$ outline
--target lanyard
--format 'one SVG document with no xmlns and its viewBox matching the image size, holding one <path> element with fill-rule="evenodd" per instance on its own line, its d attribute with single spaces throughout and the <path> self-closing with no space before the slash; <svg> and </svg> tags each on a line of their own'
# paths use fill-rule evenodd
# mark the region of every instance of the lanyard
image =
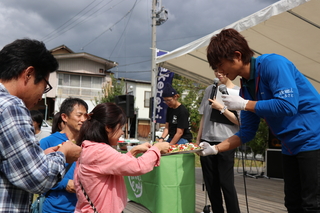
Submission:
<svg viewBox="0 0 320 213">
<path fill-rule="evenodd" d="M 241 95 L 244 99 L 244 89 L 245 87 L 252 99 L 253 100 L 258 100 L 257 94 L 258 94 L 260 78 L 260 64 L 258 64 L 258 72 L 256 76 L 256 72 L 255 65 L 256 59 L 254 58 L 251 59 L 250 70 L 250 72 L 251 82 L 250 81 L 251 85 L 253 80 L 254 81 L 254 85 L 252 86 L 251 87 L 249 83 L 248 85 L 248 81 L 245 81 L 245 84 L 243 78 L 240 79 L 241 89 Z"/>
</svg>

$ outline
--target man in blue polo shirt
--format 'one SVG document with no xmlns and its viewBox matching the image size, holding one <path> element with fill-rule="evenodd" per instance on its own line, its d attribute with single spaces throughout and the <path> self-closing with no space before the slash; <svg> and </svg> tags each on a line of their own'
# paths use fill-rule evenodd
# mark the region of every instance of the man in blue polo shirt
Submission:
<svg viewBox="0 0 320 213">
<path fill-rule="evenodd" d="M 67 140 L 74 141 L 78 139 L 80 129 L 83 123 L 87 118 L 88 105 L 83 99 L 69 97 L 63 101 L 60 107 L 60 115 L 62 120 L 64 124 L 62 129 L 59 133 L 58 131 L 45 138 L 40 141 L 41 148 L 45 150 L 49 147 L 56 146 Z M 45 194 L 46 198 L 43 204 L 43 213 L 49 213 L 53 212 L 58 213 L 73 213 L 77 202 L 77 197 L 76 197 L 73 179 L 76 162 L 71 165 L 67 164 L 66 167 L 69 168 L 62 180 L 55 185 L 50 191 Z"/>
<path fill-rule="evenodd" d="M 225 95 L 221 96 L 226 107 L 231 110 L 243 110 L 241 114 L 241 124 L 239 132 L 225 140 L 218 145 L 212 146 L 204 142 L 200 145 L 205 148 L 201 154 L 205 155 L 216 154 L 236 147 L 253 139 L 259 126 L 260 118 L 265 119 L 270 129 L 282 143 L 283 170 L 285 185 L 285 205 L 289 213 L 314 212 L 320 212 L 320 163 L 320 97 L 317 91 L 305 77 L 297 69 L 294 64 L 284 57 L 276 54 L 265 54 L 253 59 L 253 53 L 244 37 L 234 29 L 226 29 L 213 36 L 207 50 L 207 56 L 210 66 L 215 70 L 233 80 L 238 76 L 242 76 L 240 96 Z"/>
</svg>

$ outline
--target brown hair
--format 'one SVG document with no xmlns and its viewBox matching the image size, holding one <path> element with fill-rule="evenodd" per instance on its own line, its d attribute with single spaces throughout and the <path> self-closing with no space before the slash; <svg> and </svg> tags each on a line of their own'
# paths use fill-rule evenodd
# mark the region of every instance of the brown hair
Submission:
<svg viewBox="0 0 320 213">
<path fill-rule="evenodd" d="M 212 37 L 210 43 L 207 48 L 207 58 L 210 65 L 213 70 L 217 69 L 218 66 L 222 59 L 226 59 L 233 62 L 235 51 L 241 52 L 241 59 L 244 64 L 248 64 L 254 54 L 252 50 L 250 49 L 246 40 L 239 32 L 233 29 L 224 29 L 218 34 Z"/>
<path fill-rule="evenodd" d="M 50 132 L 54 133 L 58 131 L 60 131 L 58 132 L 62 131 L 61 126 L 61 124 L 63 121 L 61 117 L 61 113 L 59 112 L 58 112 L 54 115 L 52 123 L 52 131 Z"/>
<path fill-rule="evenodd" d="M 83 124 L 80 130 L 79 136 L 77 141 L 77 145 L 81 145 L 84 140 L 88 140 L 103 143 L 109 144 L 108 134 L 106 131 L 105 127 L 111 128 L 114 132 L 122 127 L 126 122 L 126 116 L 122 109 L 117 105 L 113 103 L 101 103 L 94 108 L 90 114 L 90 118 L 87 119 Z M 114 133 L 109 133 L 112 134 Z"/>
</svg>

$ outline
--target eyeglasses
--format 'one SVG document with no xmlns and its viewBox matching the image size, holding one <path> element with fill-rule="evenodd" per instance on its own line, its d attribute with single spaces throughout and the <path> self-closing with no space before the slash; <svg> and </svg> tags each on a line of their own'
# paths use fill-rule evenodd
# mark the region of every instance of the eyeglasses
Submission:
<svg viewBox="0 0 320 213">
<path fill-rule="evenodd" d="M 163 98 L 163 101 L 167 103 L 168 102 L 174 101 L 173 100 L 173 98 L 169 99 L 164 100 Z"/>
<path fill-rule="evenodd" d="M 49 92 L 52 88 L 52 87 L 48 81 L 44 78 L 43 79 L 46 83 L 47 85 L 43 93 L 45 93 Z"/>
</svg>

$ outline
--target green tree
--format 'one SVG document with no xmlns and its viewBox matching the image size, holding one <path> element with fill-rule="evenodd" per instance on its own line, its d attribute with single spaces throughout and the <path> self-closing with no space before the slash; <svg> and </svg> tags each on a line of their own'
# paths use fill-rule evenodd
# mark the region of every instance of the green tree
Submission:
<svg viewBox="0 0 320 213">
<path fill-rule="evenodd" d="M 253 140 L 250 141 L 246 144 L 251 148 L 254 155 L 259 154 L 263 154 L 261 155 L 265 156 L 265 151 L 267 147 L 268 137 L 268 127 L 264 119 L 261 119 L 260 122 L 259 127 Z"/>
<path fill-rule="evenodd" d="M 115 97 L 121 95 L 125 94 L 125 83 L 123 79 L 117 80 L 112 74 L 111 77 L 111 83 L 106 84 L 102 87 L 102 91 L 103 92 L 99 93 L 99 97 L 94 97 L 93 105 L 97 105 L 101 103 L 111 102 L 115 103 Z"/>
<path fill-rule="evenodd" d="M 199 108 L 203 97 L 206 86 L 202 84 L 197 83 L 194 81 L 179 75 L 175 74 L 174 77 L 172 84 L 173 88 L 175 88 L 180 96 L 180 102 L 188 109 L 190 116 L 191 131 L 194 139 L 196 138 L 199 127 L 201 116 L 198 111 Z"/>
</svg>

